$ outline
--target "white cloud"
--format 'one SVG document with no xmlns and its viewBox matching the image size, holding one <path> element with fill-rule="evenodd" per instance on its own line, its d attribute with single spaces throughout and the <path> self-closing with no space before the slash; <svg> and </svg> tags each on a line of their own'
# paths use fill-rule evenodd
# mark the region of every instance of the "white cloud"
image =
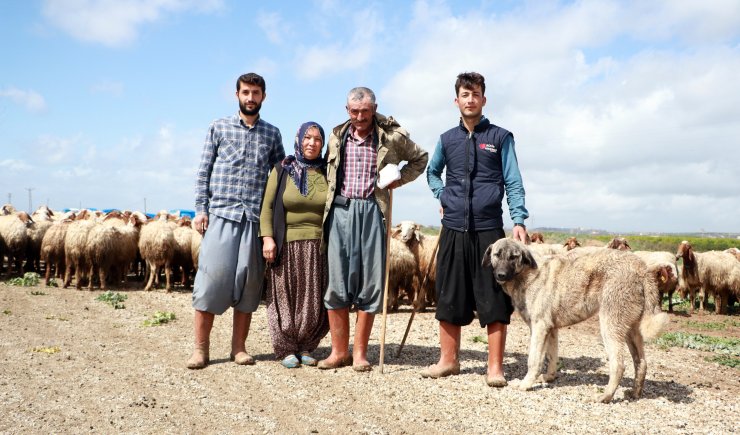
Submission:
<svg viewBox="0 0 740 435">
<path fill-rule="evenodd" d="M 301 78 L 311 80 L 318 78 L 330 72 L 334 73 L 365 68 L 377 53 L 377 48 L 380 43 L 380 36 L 383 30 L 383 20 L 374 9 L 365 9 L 352 14 L 352 27 L 353 32 L 346 42 L 333 42 L 308 46 L 298 46 L 295 62 L 297 75 Z M 331 40 L 341 39 L 335 36 Z"/>
<path fill-rule="evenodd" d="M 34 168 L 23 160 L 15 159 L 5 159 L 0 161 L 0 167 L 5 171 L 16 172 L 27 172 Z"/>
<path fill-rule="evenodd" d="M 259 11 L 256 18 L 258 26 L 262 29 L 269 41 L 276 45 L 281 45 L 284 41 L 284 34 L 288 31 L 288 27 L 284 23 L 279 13 L 271 12 Z"/>
<path fill-rule="evenodd" d="M 34 113 L 41 113 L 47 110 L 47 105 L 43 96 L 32 90 L 23 90 L 13 87 L 8 87 L 0 90 L 0 97 L 8 98 L 16 104 L 23 106 L 27 110 Z"/>
<path fill-rule="evenodd" d="M 97 43 L 114 47 L 128 44 L 136 39 L 140 25 L 157 22 L 166 14 L 187 11 L 210 11 L 221 7 L 221 0 L 200 1 L 196 0 L 45 0 L 42 11 L 44 16 L 50 23 L 75 38 L 83 41 Z"/>
<path fill-rule="evenodd" d="M 478 71 L 486 75 L 488 104 L 483 112 L 495 123 L 515 132 L 517 151 L 527 193 L 527 203 L 535 226 L 592 227 L 619 231 L 643 229 L 657 231 L 740 230 L 738 220 L 732 217 L 740 207 L 736 186 L 740 184 L 736 163 L 740 160 L 740 148 L 734 142 L 740 135 L 740 83 L 735 79 L 740 68 L 740 46 L 724 43 L 740 35 L 738 2 L 723 2 L 710 12 L 698 7 L 696 2 L 664 2 L 648 7 L 605 1 L 583 1 L 564 5 L 533 3 L 495 16 L 472 10 L 463 15 L 452 15 L 444 4 L 419 1 L 404 44 L 410 58 L 380 93 L 380 102 L 412 133 L 412 137 L 431 153 L 440 133 L 456 124 L 459 114 L 453 103 L 455 75 L 463 71 Z M 630 47 L 616 57 L 609 54 L 626 37 L 655 41 L 661 49 Z M 422 222 L 438 223 L 437 215 L 401 205 L 398 212 Z M 661 23 L 653 34 L 643 30 L 645 8 L 651 9 L 650 22 Z M 717 19 L 719 28 L 710 30 Z"/>
<path fill-rule="evenodd" d="M 90 88 L 93 93 L 100 94 L 106 94 L 110 95 L 114 97 L 121 97 L 124 92 L 124 85 L 121 81 L 106 80 L 102 80 L 94 84 Z"/>
</svg>

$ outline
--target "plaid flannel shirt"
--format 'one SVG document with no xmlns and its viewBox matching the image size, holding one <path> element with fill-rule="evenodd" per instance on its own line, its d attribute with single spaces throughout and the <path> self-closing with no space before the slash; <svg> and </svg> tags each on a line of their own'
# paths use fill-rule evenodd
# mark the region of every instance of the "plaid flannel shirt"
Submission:
<svg viewBox="0 0 740 435">
<path fill-rule="evenodd" d="M 345 148 L 345 155 L 343 163 L 344 173 L 344 181 L 341 192 L 342 196 L 350 198 L 363 199 L 369 198 L 373 195 L 376 177 L 377 177 L 377 142 L 375 138 L 374 128 L 365 138 L 359 139 L 354 136 L 355 128 L 350 126 L 349 132 L 346 137 Z"/>
<path fill-rule="evenodd" d="M 278 128 L 259 118 L 253 127 L 248 127 L 238 114 L 225 118 L 219 119 L 211 123 L 205 142 L 197 174 L 195 206 L 197 213 L 211 213 L 225 219 L 240 222 L 244 214 L 248 221 L 259 222 L 263 192 L 269 171 L 274 165 L 285 157 L 281 134 Z"/>
</svg>

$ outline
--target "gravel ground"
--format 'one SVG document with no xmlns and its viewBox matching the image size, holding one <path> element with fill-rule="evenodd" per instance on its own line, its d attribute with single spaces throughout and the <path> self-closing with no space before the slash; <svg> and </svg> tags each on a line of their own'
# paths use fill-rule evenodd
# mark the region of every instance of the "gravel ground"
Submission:
<svg viewBox="0 0 740 435">
<path fill-rule="evenodd" d="M 117 309 L 94 299 L 101 293 L 44 287 L 14 287 L 0 284 L 0 433 L 132 432 L 137 433 L 522 433 L 735 433 L 740 427 L 740 370 L 705 361 L 706 352 L 676 348 L 666 350 L 647 344 L 648 375 L 642 400 L 630 401 L 623 398 L 633 379 L 631 363 L 611 405 L 591 402 L 607 381 L 607 366 L 595 318 L 560 333 L 561 375 L 555 382 L 525 393 L 514 388 L 492 389 L 484 384 L 486 344 L 475 339 L 486 335 L 476 324 L 463 328 L 461 375 L 438 380 L 421 379 L 419 369 L 435 362 L 438 356 L 437 323 L 432 312 L 417 315 L 402 356 L 395 358 L 410 311 L 389 314 L 384 375 L 376 367 L 371 373 L 356 373 L 348 368 L 323 372 L 314 368 L 286 369 L 273 359 L 263 305 L 255 314 L 246 348 L 258 359 L 255 367 L 238 366 L 228 361 L 231 323 L 230 313 L 216 319 L 211 344 L 212 365 L 201 371 L 190 371 L 184 367 L 191 350 L 192 311 L 189 292 L 126 291 L 125 309 Z M 516 314 L 509 329 L 505 366 L 507 379 L 522 378 L 526 371 L 528 329 Z M 157 310 L 174 312 L 178 319 L 163 326 L 145 327 L 141 324 Z M 374 364 L 379 360 L 380 315 L 371 336 L 369 357 Z M 691 328 L 686 317 L 671 315 L 670 331 Z M 738 322 L 713 335 L 740 337 Z M 727 318 L 708 314 L 691 318 L 696 322 L 714 322 Z M 328 335 L 315 354 L 324 358 L 330 351 Z M 57 353 L 38 352 L 42 348 L 59 348 Z"/>
</svg>

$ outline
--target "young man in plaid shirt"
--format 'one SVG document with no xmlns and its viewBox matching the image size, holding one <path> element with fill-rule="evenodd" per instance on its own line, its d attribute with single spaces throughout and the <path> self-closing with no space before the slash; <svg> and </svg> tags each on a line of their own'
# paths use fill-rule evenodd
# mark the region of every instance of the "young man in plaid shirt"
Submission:
<svg viewBox="0 0 740 435">
<path fill-rule="evenodd" d="M 239 105 L 239 112 L 232 116 L 216 120 L 210 125 L 197 174 L 196 191 L 196 217 L 193 223 L 195 229 L 204 235 L 200 249 L 198 269 L 193 290 L 195 350 L 187 365 L 190 369 L 204 368 L 209 362 L 209 338 L 215 315 L 223 314 L 229 307 L 233 307 L 233 328 L 230 358 L 240 365 L 254 364 L 254 359 L 246 353 L 245 346 L 252 315 L 260 303 L 264 270 L 259 233 L 259 219 L 263 192 L 269 170 L 285 157 L 280 130 L 260 118 L 259 111 L 266 96 L 264 79 L 254 72 L 238 77 L 236 95 Z"/>
</svg>

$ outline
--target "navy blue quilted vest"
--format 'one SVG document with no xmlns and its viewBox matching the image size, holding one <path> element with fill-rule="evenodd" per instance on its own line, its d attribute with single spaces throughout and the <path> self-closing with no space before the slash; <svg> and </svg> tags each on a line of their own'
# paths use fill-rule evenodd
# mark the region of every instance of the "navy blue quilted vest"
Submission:
<svg viewBox="0 0 740 435">
<path fill-rule="evenodd" d="M 476 231 L 489 230 L 503 227 L 503 219 L 502 202 L 504 195 L 503 168 L 501 154 L 501 147 L 507 137 L 512 133 L 489 122 L 486 118 L 482 118 L 471 135 L 461 122 L 459 126 L 449 130 L 441 135 L 446 167 L 446 178 L 445 187 L 440 197 L 440 202 L 444 211 L 442 223 L 445 227 L 459 231 Z"/>
</svg>

